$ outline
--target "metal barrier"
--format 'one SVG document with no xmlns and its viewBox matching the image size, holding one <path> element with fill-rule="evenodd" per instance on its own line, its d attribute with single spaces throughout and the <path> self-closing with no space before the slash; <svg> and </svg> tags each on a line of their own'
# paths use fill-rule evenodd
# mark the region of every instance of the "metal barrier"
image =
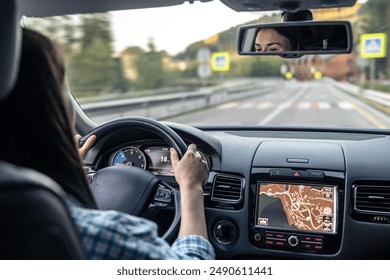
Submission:
<svg viewBox="0 0 390 280">
<path fill-rule="evenodd" d="M 282 86 L 278 80 L 252 79 L 245 79 L 226 82 L 220 85 L 201 89 L 197 91 L 143 97 L 92 102 L 84 103 L 79 103 L 86 113 L 97 122 L 102 122 L 114 118 L 133 115 L 149 117 L 155 119 L 162 119 L 218 105 L 230 101 L 237 100 L 269 93 Z"/>
<path fill-rule="evenodd" d="M 339 82 L 332 79 L 327 78 L 326 80 L 334 86 L 339 89 L 345 92 L 353 95 L 367 103 L 389 114 L 390 114 L 390 94 L 378 91 L 368 89 L 364 89 L 352 84 Z"/>
</svg>

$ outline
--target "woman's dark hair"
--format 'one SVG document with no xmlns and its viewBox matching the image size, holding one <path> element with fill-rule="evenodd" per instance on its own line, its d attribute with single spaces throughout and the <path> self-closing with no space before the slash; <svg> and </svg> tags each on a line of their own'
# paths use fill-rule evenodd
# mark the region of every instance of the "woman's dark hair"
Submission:
<svg viewBox="0 0 390 280">
<path fill-rule="evenodd" d="M 48 38 L 32 30 L 23 29 L 22 44 L 19 72 L 15 87 L 7 99 L 0 102 L 0 110 L 1 144 L 0 159 L 14 164 L 34 169 L 49 176 L 59 184 L 65 192 L 71 195 L 90 208 L 96 208 L 96 203 L 90 190 L 85 176 L 74 139 L 74 132 L 70 105 L 65 94 L 64 83 L 64 63 L 58 47 Z"/>
<path fill-rule="evenodd" d="M 289 27 L 275 27 L 274 30 L 276 31 L 288 39 L 289 39 L 291 46 L 292 50 L 299 50 L 299 46 L 300 36 L 299 31 L 298 33 L 299 28 Z"/>
</svg>

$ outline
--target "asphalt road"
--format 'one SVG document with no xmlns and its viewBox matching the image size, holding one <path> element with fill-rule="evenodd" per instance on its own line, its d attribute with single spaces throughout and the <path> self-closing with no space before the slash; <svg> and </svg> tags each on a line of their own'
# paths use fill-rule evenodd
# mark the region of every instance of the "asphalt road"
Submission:
<svg viewBox="0 0 390 280">
<path fill-rule="evenodd" d="M 193 125 L 274 125 L 328 127 L 371 128 L 390 128 L 390 121 L 389 117 L 368 105 L 347 94 L 340 91 L 325 81 L 298 82 L 288 81 L 279 81 L 284 85 L 279 89 L 275 90 L 263 95 L 244 100 L 232 101 L 202 110 L 170 118 L 164 120 Z"/>
</svg>

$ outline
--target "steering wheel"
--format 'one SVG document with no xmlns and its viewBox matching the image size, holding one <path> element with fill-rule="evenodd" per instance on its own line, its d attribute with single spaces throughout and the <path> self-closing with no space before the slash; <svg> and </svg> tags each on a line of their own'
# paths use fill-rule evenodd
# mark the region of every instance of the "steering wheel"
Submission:
<svg viewBox="0 0 390 280">
<path fill-rule="evenodd" d="M 116 166 L 113 166 L 101 169 L 95 173 L 91 184 L 92 190 L 99 208 L 103 210 L 115 210 L 137 216 L 142 216 L 149 207 L 166 208 L 174 208 L 174 218 L 167 231 L 161 237 L 170 242 L 174 240 L 179 228 L 181 215 L 180 200 L 180 192 L 150 172 L 138 167 Z M 109 138 L 116 132 L 123 129 L 133 128 L 145 130 L 156 134 L 177 150 L 179 157 L 183 156 L 187 150 L 187 146 L 179 135 L 169 127 L 155 120 L 142 117 L 124 117 L 103 124 L 95 128 L 89 132 L 81 139 L 80 144 L 83 145 L 90 135 L 96 135 L 97 139 L 94 145 Z"/>
</svg>

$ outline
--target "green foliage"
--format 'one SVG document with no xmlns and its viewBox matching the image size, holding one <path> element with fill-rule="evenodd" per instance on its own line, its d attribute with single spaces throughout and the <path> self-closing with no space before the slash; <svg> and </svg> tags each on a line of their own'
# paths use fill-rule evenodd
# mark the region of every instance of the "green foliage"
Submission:
<svg viewBox="0 0 390 280">
<path fill-rule="evenodd" d="M 114 74 L 115 66 L 115 62 L 111 54 L 111 51 L 109 46 L 102 38 L 96 37 L 92 39 L 89 45 L 85 46 L 80 53 L 76 54 L 73 58 L 69 73 L 69 79 L 71 88 L 74 89 L 75 93 L 79 95 L 87 95 L 110 91 L 114 86 L 114 82 L 115 78 Z"/>
<path fill-rule="evenodd" d="M 120 64 L 117 59 L 113 57 L 112 45 L 112 40 L 109 14 L 95 14 L 91 15 L 82 16 L 81 21 L 81 28 L 82 35 L 79 41 L 80 50 L 73 55 L 70 61 L 71 70 L 69 73 L 69 83 L 74 92 L 78 96 L 85 96 L 118 91 L 123 92 L 127 90 L 128 84 L 124 79 L 121 62 Z"/>
<path fill-rule="evenodd" d="M 27 20 L 27 26 L 45 34 L 59 44 L 64 54 L 68 77 L 69 84 L 74 94 L 78 97 L 96 95 L 107 92 L 123 92 L 127 91 L 128 83 L 124 78 L 122 66 L 119 60 L 113 56 L 110 14 L 91 14 L 93 15 L 53 17 L 42 19 L 37 19 L 33 18 Z"/>
<path fill-rule="evenodd" d="M 364 29 L 366 33 L 375 33 L 384 32 L 388 33 L 390 26 L 386 23 L 390 22 L 388 18 L 385 18 L 389 15 L 390 7 L 388 0 L 369 0 L 364 4 L 363 9 L 368 16 L 364 19 Z"/>
<path fill-rule="evenodd" d="M 364 19 L 363 22 L 363 33 L 387 33 L 388 43 L 390 39 L 390 4 L 389 0 L 368 0 L 363 6 Z M 377 59 L 376 67 L 377 71 L 387 74 L 387 76 L 390 80 L 390 57 L 389 59 L 390 51 L 390 46 L 387 42 L 387 58 Z"/>
<path fill-rule="evenodd" d="M 280 76 L 280 68 L 284 61 L 280 58 L 268 57 L 259 57 L 257 58 L 253 58 L 253 60 L 251 64 L 249 64 L 249 76 L 252 77 L 276 77 Z"/>
<path fill-rule="evenodd" d="M 119 92 L 124 93 L 128 90 L 130 86 L 130 82 L 124 77 L 123 70 L 123 66 L 122 62 L 120 58 L 114 58 L 114 69 L 113 85 L 114 91 L 118 91 Z"/>
<path fill-rule="evenodd" d="M 366 89 L 370 89 L 378 91 L 383 92 L 390 94 L 390 86 L 389 84 L 377 83 L 379 82 L 372 84 L 370 83 L 358 84 L 362 87 Z"/>
<path fill-rule="evenodd" d="M 137 89 L 145 89 L 158 88 L 164 86 L 164 69 L 162 61 L 163 53 L 157 52 L 153 41 L 150 41 L 148 45 L 149 47 L 149 51 L 140 53 L 137 57 L 136 64 L 136 68 L 138 72 L 139 78 L 136 85 Z"/>
</svg>

